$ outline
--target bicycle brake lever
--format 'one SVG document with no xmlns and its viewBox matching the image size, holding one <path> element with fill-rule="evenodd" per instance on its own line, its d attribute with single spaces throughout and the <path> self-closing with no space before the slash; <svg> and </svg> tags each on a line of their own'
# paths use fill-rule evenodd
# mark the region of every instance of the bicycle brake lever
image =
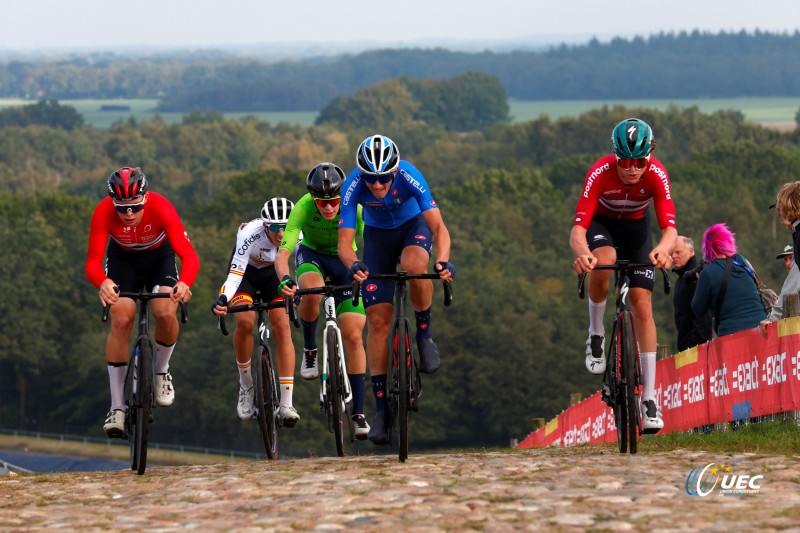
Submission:
<svg viewBox="0 0 800 533">
<path fill-rule="evenodd" d="M 443 281 L 444 295 L 444 305 L 449 307 L 453 301 L 453 293 L 452 286 L 450 281 Z"/>
<path fill-rule="evenodd" d="M 218 316 L 218 327 L 223 335 L 226 336 L 229 334 L 225 324 L 225 317 L 223 316 Z"/>
<path fill-rule="evenodd" d="M 290 320 L 296 328 L 300 328 L 300 322 L 297 316 L 293 297 L 289 297 L 285 296 L 284 301 L 285 309 L 289 316 Z"/>
<path fill-rule="evenodd" d="M 353 306 L 356 307 L 359 305 L 361 283 L 357 281 L 353 281 L 352 286 L 352 290 L 353 294 L 352 301 Z"/>
<path fill-rule="evenodd" d="M 668 272 L 665 267 L 661 267 L 661 269 L 664 281 L 664 291 L 666 295 L 670 294 L 671 290 L 671 283 L 669 279 Z"/>
<path fill-rule="evenodd" d="M 579 275 L 578 284 L 578 294 L 580 299 L 584 299 L 585 295 L 585 287 L 584 289 L 585 278 L 587 273 L 585 272 L 584 272 Z"/>
</svg>

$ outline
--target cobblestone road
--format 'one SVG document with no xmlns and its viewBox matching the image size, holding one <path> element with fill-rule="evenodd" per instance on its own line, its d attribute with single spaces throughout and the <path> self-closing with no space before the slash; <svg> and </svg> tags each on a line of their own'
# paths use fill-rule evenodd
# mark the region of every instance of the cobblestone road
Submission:
<svg viewBox="0 0 800 533">
<path fill-rule="evenodd" d="M 160 532 L 183 530 L 280 531 L 381 530 L 385 532 L 418 531 L 704 531 L 800 531 L 800 457 L 694 452 L 644 453 L 634 456 L 589 449 L 518 450 L 414 455 L 403 465 L 394 456 L 380 455 L 340 458 L 311 458 L 187 467 L 150 467 L 142 477 L 129 470 L 107 472 L 22 475 L 0 478 L 0 531 L 57 530 L 69 531 L 144 530 Z M 742 496 L 724 496 L 717 487 L 706 498 L 686 494 L 686 480 L 690 470 L 710 464 L 732 469 L 730 474 L 756 476 L 760 491 Z"/>
</svg>

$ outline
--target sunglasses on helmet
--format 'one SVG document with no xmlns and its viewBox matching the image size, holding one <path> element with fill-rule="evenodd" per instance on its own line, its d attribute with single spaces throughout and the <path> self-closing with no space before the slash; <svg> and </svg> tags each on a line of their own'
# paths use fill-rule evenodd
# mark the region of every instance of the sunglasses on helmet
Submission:
<svg viewBox="0 0 800 533">
<path fill-rule="evenodd" d="M 361 177 L 366 183 L 371 185 L 377 183 L 378 181 L 381 185 L 385 185 L 392 181 L 395 175 L 395 172 L 388 173 L 377 174 L 365 173 L 361 173 Z"/>
<path fill-rule="evenodd" d="M 639 170 L 646 168 L 650 158 L 649 154 L 648 156 L 640 158 L 630 159 L 617 157 L 617 164 L 620 168 L 628 170 L 632 167 Z"/>
<path fill-rule="evenodd" d="M 314 202 L 318 207 L 322 208 L 329 205 L 332 207 L 337 207 L 340 202 L 340 197 L 339 196 L 332 198 L 328 199 L 320 198 L 314 198 Z"/>
<path fill-rule="evenodd" d="M 145 202 L 145 198 L 141 196 L 141 200 L 139 202 L 131 204 L 120 204 L 113 200 L 113 204 L 117 212 L 123 214 L 127 214 L 129 211 L 134 214 L 140 212 L 144 208 Z"/>
</svg>

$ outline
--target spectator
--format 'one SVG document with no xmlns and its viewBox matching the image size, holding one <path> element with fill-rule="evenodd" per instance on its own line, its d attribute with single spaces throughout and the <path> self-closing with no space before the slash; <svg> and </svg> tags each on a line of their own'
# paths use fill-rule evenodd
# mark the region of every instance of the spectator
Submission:
<svg viewBox="0 0 800 533">
<path fill-rule="evenodd" d="M 777 259 L 784 259 L 788 273 L 780 292 L 778 299 L 767 318 L 761 322 L 762 332 L 766 335 L 765 326 L 769 323 L 784 318 L 784 296 L 790 294 L 798 294 L 800 290 L 800 271 L 794 258 L 794 242 L 789 242 L 784 247 L 781 253 L 776 256 Z M 776 209 L 776 213 L 783 224 L 791 228 L 794 234 L 797 224 L 792 222 L 798 213 L 797 207 L 792 210 L 791 192 L 798 190 L 797 184 L 785 184 L 778 196 L 783 192 L 783 210 Z M 776 203 L 770 206 L 770 210 L 779 204 L 776 198 Z"/>
<path fill-rule="evenodd" d="M 693 240 L 685 236 L 678 236 L 675 248 L 672 253 L 673 270 L 678 276 L 674 291 L 674 317 L 678 336 L 677 345 L 678 351 L 683 351 L 689 348 L 706 342 L 712 338 L 712 320 L 711 313 L 707 312 L 701 315 L 695 315 L 691 309 L 691 303 L 695 293 L 696 285 L 696 277 L 689 276 L 685 279 L 683 275 L 698 268 L 700 264 L 695 255 Z"/>
<path fill-rule="evenodd" d="M 783 259 L 787 272 L 790 272 L 793 262 L 793 243 L 789 241 L 784 247 L 781 253 L 776 256 L 776 259 Z"/>
<path fill-rule="evenodd" d="M 759 326 L 766 316 L 754 279 L 746 269 L 746 259 L 737 252 L 734 235 L 724 223 L 712 225 L 703 235 L 703 257 L 708 264 L 701 270 L 691 308 L 695 314 L 700 315 L 710 311 L 714 314 L 714 324 L 717 334 L 721 336 Z M 730 270 L 722 297 L 718 302 L 725 276 L 726 269 Z"/>
</svg>

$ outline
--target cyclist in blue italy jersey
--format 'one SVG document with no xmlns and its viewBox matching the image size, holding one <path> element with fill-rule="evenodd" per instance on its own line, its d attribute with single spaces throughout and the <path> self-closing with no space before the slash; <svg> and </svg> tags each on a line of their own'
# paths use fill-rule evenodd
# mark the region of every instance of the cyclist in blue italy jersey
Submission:
<svg viewBox="0 0 800 533">
<path fill-rule="evenodd" d="M 396 143 L 383 135 L 373 135 L 364 140 L 358 148 L 355 167 L 343 185 L 338 238 L 338 254 L 354 280 L 365 282 L 369 273 L 394 273 L 399 262 L 401 270 L 414 274 L 426 273 L 434 239 L 436 243 L 436 260 L 434 268 L 442 280 L 453 280 L 456 270 L 449 261 L 450 249 L 450 236 L 424 177 L 410 162 L 400 159 Z M 361 286 L 367 318 L 368 330 L 366 351 L 376 403 L 376 414 L 367 437 L 377 444 L 388 444 L 388 409 L 386 399 L 386 374 L 388 363 L 387 339 L 392 320 L 394 281 L 372 280 Z M 417 344 L 420 355 L 420 372 L 433 373 L 441 366 L 438 350 L 431 337 L 431 309 L 433 286 L 431 280 L 411 280 L 410 297 L 415 311 Z M 357 205 L 363 206 L 364 228 L 364 249 L 363 262 L 359 260 L 352 246 L 356 235 Z"/>
</svg>

